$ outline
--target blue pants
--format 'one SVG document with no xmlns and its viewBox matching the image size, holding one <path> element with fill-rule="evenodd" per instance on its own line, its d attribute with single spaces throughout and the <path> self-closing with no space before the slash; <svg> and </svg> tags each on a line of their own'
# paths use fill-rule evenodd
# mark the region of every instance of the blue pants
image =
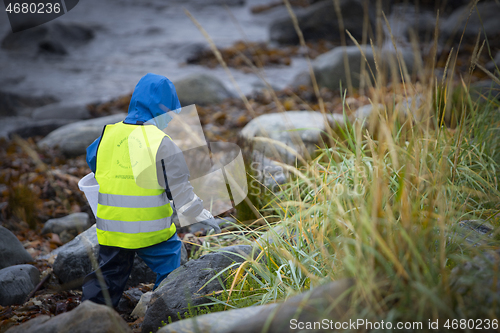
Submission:
<svg viewBox="0 0 500 333">
<path fill-rule="evenodd" d="M 100 245 L 98 261 L 101 272 L 113 306 L 116 308 L 124 290 L 129 276 L 132 270 L 134 259 L 136 253 L 157 275 L 155 288 L 166 278 L 169 273 L 180 266 L 182 242 L 175 233 L 171 238 L 161 243 L 149 247 L 131 250 L 115 247 Z M 90 300 L 96 303 L 105 304 L 105 299 L 102 292 L 102 288 L 95 271 L 85 277 L 82 288 L 83 292 L 82 301 L 86 300 Z"/>
</svg>

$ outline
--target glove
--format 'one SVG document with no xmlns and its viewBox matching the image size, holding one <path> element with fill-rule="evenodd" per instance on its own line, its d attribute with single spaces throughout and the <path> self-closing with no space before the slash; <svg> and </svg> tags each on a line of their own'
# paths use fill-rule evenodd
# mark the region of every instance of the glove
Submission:
<svg viewBox="0 0 500 333">
<path fill-rule="evenodd" d="M 212 229 L 213 229 L 216 234 L 221 233 L 221 230 L 217 222 L 209 211 L 205 209 L 203 209 L 203 210 L 195 219 L 197 222 Z"/>
<path fill-rule="evenodd" d="M 200 221 L 199 223 L 205 226 L 209 227 L 213 229 L 215 234 L 217 234 L 221 233 L 221 229 L 220 228 L 218 225 L 217 221 L 213 218 L 209 219 L 203 221 Z"/>
</svg>

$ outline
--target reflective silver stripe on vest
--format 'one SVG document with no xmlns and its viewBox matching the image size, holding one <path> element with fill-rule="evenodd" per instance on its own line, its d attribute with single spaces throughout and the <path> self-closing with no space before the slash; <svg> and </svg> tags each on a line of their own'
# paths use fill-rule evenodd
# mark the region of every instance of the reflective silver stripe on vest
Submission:
<svg viewBox="0 0 500 333">
<path fill-rule="evenodd" d="M 159 207 L 165 205 L 170 202 L 169 201 L 164 191 L 162 194 L 153 196 L 139 196 L 119 195 L 100 193 L 98 193 L 98 203 L 102 205 L 117 207 L 134 208 L 146 208 Z"/>
<path fill-rule="evenodd" d="M 156 220 L 144 221 L 138 221 L 132 222 L 113 220 L 108 220 L 100 218 L 96 218 L 96 227 L 101 230 L 105 231 L 118 232 L 128 233 L 133 234 L 138 233 L 159 231 L 171 227 L 171 216 L 164 218 Z"/>
</svg>

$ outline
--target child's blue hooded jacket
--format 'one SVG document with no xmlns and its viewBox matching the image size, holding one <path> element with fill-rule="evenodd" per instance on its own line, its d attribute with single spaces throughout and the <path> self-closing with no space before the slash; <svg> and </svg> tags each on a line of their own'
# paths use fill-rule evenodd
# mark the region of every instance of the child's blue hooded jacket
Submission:
<svg viewBox="0 0 500 333">
<path fill-rule="evenodd" d="M 165 114 L 167 111 L 180 109 L 181 107 L 175 88 L 172 82 L 164 76 L 149 73 L 141 78 L 135 88 L 129 105 L 128 114 L 123 123 L 132 124 L 141 124 L 150 121 L 155 118 L 164 122 L 165 117 L 157 117 Z M 91 170 L 95 173 L 96 169 L 96 157 L 99 144 L 101 138 L 99 136 L 87 149 L 87 155 L 86 160 Z M 166 127 L 166 123 L 162 124 L 155 124 L 162 130 Z"/>
</svg>

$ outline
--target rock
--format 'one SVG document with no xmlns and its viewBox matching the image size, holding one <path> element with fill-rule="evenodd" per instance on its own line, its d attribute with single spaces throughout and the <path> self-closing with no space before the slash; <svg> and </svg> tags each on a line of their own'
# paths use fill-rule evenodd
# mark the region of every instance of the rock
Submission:
<svg viewBox="0 0 500 333">
<path fill-rule="evenodd" d="M 126 288 L 138 286 L 140 283 L 155 283 L 157 274 L 153 272 L 140 257 L 136 255 L 134 261 L 133 268 L 126 285 Z"/>
<path fill-rule="evenodd" d="M 339 23 L 337 17 L 332 1 L 325 0 L 310 6 L 304 12 L 297 14 L 298 24 L 307 42 L 325 39 L 327 40 L 340 41 Z M 340 6 L 344 24 L 344 28 L 348 30 L 357 40 L 361 40 L 364 23 L 364 9 L 361 1 L 353 0 L 340 0 Z M 284 17 L 272 23 L 270 27 L 270 40 L 284 44 L 298 44 L 299 40 L 292 21 L 291 17 Z M 347 41 L 350 38 L 346 35 Z M 370 19 L 370 24 L 373 25 Z"/>
<path fill-rule="evenodd" d="M 430 42 L 434 40 L 434 35 L 436 24 L 436 14 L 432 12 L 428 11 L 418 12 L 415 7 L 404 6 L 409 8 L 409 13 L 402 15 L 402 19 L 403 19 L 407 22 L 406 29 L 404 35 L 408 41 L 412 41 L 412 34 L 413 32 L 420 42 Z M 412 17 L 411 22 L 408 22 L 408 17 Z M 393 32 L 393 34 L 397 32 Z"/>
<path fill-rule="evenodd" d="M 2 91 L 0 91 L 0 117 L 10 117 L 20 115 L 28 115 L 31 113 L 31 109 L 34 108 L 44 106 L 59 101 L 54 97 L 49 95 L 43 96 L 26 96 L 18 94 Z"/>
<path fill-rule="evenodd" d="M 212 5 L 217 6 L 221 6 L 225 5 L 230 6 L 242 6 L 244 5 L 246 1 L 244 0 L 175 0 L 171 2 L 176 2 L 185 4 L 189 4 L 197 7 L 202 6 L 208 6 Z"/>
<path fill-rule="evenodd" d="M 45 138 L 38 142 L 38 146 L 42 148 L 47 147 L 52 148 L 59 147 L 63 153 L 69 156 L 78 156 L 86 153 L 86 147 L 102 134 L 103 127 L 108 124 L 112 124 L 121 121 L 125 118 L 126 114 L 121 113 L 113 115 L 87 120 L 77 122 L 63 126 L 52 132 Z"/>
<path fill-rule="evenodd" d="M 465 39 L 476 39 L 479 31 L 483 32 L 484 31 L 490 39 L 496 37 L 500 34 L 500 20 L 497 19 L 500 17 L 500 3 L 493 1 L 489 2 L 479 2 L 477 5 L 477 10 L 474 8 L 469 18 L 470 9 L 470 5 L 463 6 L 454 11 L 448 18 L 444 20 L 440 26 L 440 31 L 441 37 L 448 39 L 452 37 L 458 41 L 463 33 Z"/>
<path fill-rule="evenodd" d="M 499 69 L 500 67 L 500 52 L 497 52 L 497 53 L 493 60 L 489 62 L 486 66 L 486 67 L 489 71 L 494 72 L 498 66 Z"/>
<path fill-rule="evenodd" d="M 184 243 L 182 243 L 181 252 L 181 266 L 188 262 L 188 255 L 186 247 Z"/>
<path fill-rule="evenodd" d="M 281 304 L 277 303 L 259 306 L 255 306 L 204 315 L 180 321 L 167 325 L 159 330 L 158 333 L 172 333 L 176 332 L 191 333 L 199 332 L 210 333 L 236 333 L 271 332 L 276 333 L 295 332 L 297 327 L 293 326 L 293 317 L 299 322 L 320 322 L 325 318 L 342 318 L 349 305 L 347 296 L 341 299 L 341 295 L 353 285 L 352 280 L 339 280 L 315 288 L 311 290 L 290 298 Z M 302 330 L 309 332 L 316 332 L 316 330 Z M 336 306 L 332 307 L 335 302 L 338 302 Z M 266 327 L 267 323 L 271 326 Z"/>
<path fill-rule="evenodd" d="M 428 105 L 425 100 L 423 95 L 417 94 L 418 95 L 406 97 L 400 102 L 395 106 L 395 112 L 398 112 L 399 122 L 403 123 L 408 120 L 409 116 L 415 122 L 421 122 L 433 116 L 432 113 L 428 115 L 429 109 L 425 107 Z"/>
<path fill-rule="evenodd" d="M 89 27 L 74 23 L 68 23 L 54 22 L 50 24 L 46 24 L 22 31 L 14 33 L 8 33 L 2 41 L 2 48 L 11 51 L 20 51 L 34 53 L 48 53 L 60 55 L 64 55 L 68 53 L 68 47 L 81 45 L 90 41 L 94 36 L 93 32 Z"/>
<path fill-rule="evenodd" d="M 288 182 L 289 174 L 279 165 L 274 161 L 264 156 L 260 151 L 254 150 L 252 156 L 252 162 L 250 166 L 252 174 L 255 176 L 256 180 L 262 184 L 273 192 L 276 192 L 280 190 L 280 186 Z"/>
<path fill-rule="evenodd" d="M 459 222 L 459 225 L 463 227 L 468 229 L 473 230 L 483 235 L 487 235 L 494 231 L 495 227 L 483 220 L 464 220 Z"/>
<path fill-rule="evenodd" d="M 99 247 L 97 239 L 96 226 L 94 225 L 68 243 L 60 247 L 53 265 L 53 270 L 56 276 L 65 284 L 71 284 L 72 287 L 76 288 L 81 287 L 84 277 L 93 271 L 92 264 L 89 255 L 93 255 L 97 263 Z"/>
<path fill-rule="evenodd" d="M 23 138 L 27 138 L 35 136 L 45 136 L 58 128 L 73 122 L 72 120 L 66 119 L 53 119 L 35 120 L 25 117 L 11 117 L 7 118 L 3 118 L 2 124 L 0 126 L 0 137 L 8 138 L 12 138 L 13 134 L 18 135 Z"/>
<path fill-rule="evenodd" d="M 370 127 L 368 123 L 373 114 L 374 117 L 374 111 L 383 112 L 385 108 L 383 104 L 378 104 L 374 109 L 374 105 L 370 104 L 359 107 L 356 111 L 355 111 L 351 120 L 356 121 L 360 123 L 364 123 L 365 128 L 366 127 Z"/>
<path fill-rule="evenodd" d="M 484 102 L 490 100 L 500 100 L 500 85 L 495 82 L 491 80 L 486 80 L 477 82 L 471 84 L 469 89 L 470 95 L 472 101 L 477 101 Z"/>
<path fill-rule="evenodd" d="M 182 106 L 187 106 L 193 104 L 201 105 L 202 106 L 212 104 L 216 104 L 227 98 L 233 97 L 233 94 L 229 92 L 221 81 L 217 78 L 211 75 L 205 74 L 195 74 L 189 76 L 174 83 L 179 100 Z"/>
<path fill-rule="evenodd" d="M 492 238 L 495 227 L 485 221 L 481 220 L 465 220 L 457 223 L 457 224 L 452 230 L 449 237 L 458 237 L 458 239 L 465 239 L 468 243 L 476 246 L 482 244 L 486 244 L 493 245 L 494 241 Z"/>
<path fill-rule="evenodd" d="M 166 48 L 165 52 L 172 58 L 185 62 L 189 64 L 196 60 L 202 53 L 208 49 L 208 44 L 199 42 L 194 42 L 188 43 L 184 42 L 182 43 L 170 45 Z"/>
<path fill-rule="evenodd" d="M 491 305 L 500 302 L 500 280 L 498 280 L 498 274 L 500 258 L 500 252 L 498 249 L 484 252 L 470 260 L 453 268 L 450 277 L 451 290 L 464 298 L 468 298 L 474 300 L 477 305 L 477 313 L 483 313 L 491 309 Z"/>
<path fill-rule="evenodd" d="M 23 264 L 34 261 L 30 254 L 26 251 L 21 243 L 13 233 L 9 230 L 1 226 L 0 227 L 0 269 L 18 264 Z"/>
<path fill-rule="evenodd" d="M 91 225 L 89 219 L 89 214 L 82 212 L 80 213 L 76 213 L 60 218 L 51 219 L 46 222 L 42 230 L 42 234 L 51 233 L 57 233 L 60 237 L 63 232 L 68 233 L 74 237 L 80 233 L 88 229 Z"/>
<path fill-rule="evenodd" d="M 41 107 L 34 110 L 32 114 L 32 118 L 37 119 L 65 119 L 76 120 L 87 119 L 91 117 L 89 110 L 85 104 L 76 104 L 61 103 L 57 104 L 53 104 Z"/>
<path fill-rule="evenodd" d="M 195 306 L 211 302 L 210 300 L 201 296 L 202 295 L 211 293 L 223 289 L 217 278 L 209 283 L 201 290 L 202 286 L 218 273 L 235 262 L 240 263 L 252 252 L 252 247 L 247 245 L 241 245 L 223 248 L 216 252 L 213 252 L 203 256 L 196 260 L 191 260 L 175 270 L 166 278 L 154 292 L 150 304 L 147 309 L 142 328 L 142 332 L 156 331 L 161 325 L 161 321 L 168 322 L 169 317 L 174 321 L 178 320 L 178 312 L 182 316 L 188 309 L 188 304 Z"/>
<path fill-rule="evenodd" d="M 372 78 L 369 67 L 376 76 L 377 71 L 375 65 L 373 52 L 371 46 L 361 46 L 364 56 L 357 46 L 349 46 L 345 47 L 338 47 L 317 57 L 313 63 L 314 72 L 319 86 L 328 88 L 334 90 L 339 90 L 342 83 L 342 89 L 348 88 L 346 68 L 344 64 L 344 56 L 347 55 L 352 86 L 357 89 L 360 85 L 361 75 L 361 61 L 364 62 L 366 77 L 367 81 Z M 395 78 L 400 79 L 401 75 L 399 69 L 398 62 L 395 56 L 395 52 L 386 50 L 381 53 L 378 65 L 383 74 L 391 74 L 387 79 Z M 409 74 L 412 75 L 414 64 L 414 53 L 410 50 L 404 49 L 400 54 L 407 68 Z"/>
<path fill-rule="evenodd" d="M 269 313 L 277 306 L 277 303 L 273 304 L 258 306 L 252 306 L 244 308 L 212 313 L 183 320 L 167 325 L 159 330 L 158 333 L 178 333 L 176 332 L 191 333 L 199 332 L 208 333 L 222 333 L 232 329 L 241 321 L 252 318 L 259 313 L 265 311 Z"/>
<path fill-rule="evenodd" d="M 123 294 L 116 309 L 118 312 L 130 314 L 134 309 L 137 305 L 141 298 L 144 293 L 138 288 L 131 288 L 133 289 L 126 290 Z"/>
<path fill-rule="evenodd" d="M 28 295 L 40 281 L 40 274 L 37 268 L 31 265 L 18 265 L 0 269 L 0 305 L 5 306 L 16 304 L 23 304 L 25 301 Z"/>
<path fill-rule="evenodd" d="M 342 279 L 315 288 L 311 290 L 290 298 L 272 308 L 262 306 L 260 311 L 242 320 L 235 320 L 233 324 L 223 331 L 218 331 L 221 333 L 243 333 L 260 332 L 264 331 L 276 333 L 291 332 L 296 332 L 298 328 L 293 326 L 292 318 L 300 322 L 320 322 L 325 318 L 339 319 L 344 317 L 350 305 L 348 296 L 341 296 L 354 285 L 353 281 L 348 279 Z"/>
<path fill-rule="evenodd" d="M 258 151 L 265 157 L 272 158 L 284 161 L 285 163 L 294 164 L 296 157 L 284 148 L 267 142 L 255 141 L 254 138 L 259 137 L 266 137 L 280 142 L 288 147 L 295 149 L 301 157 L 305 154 L 304 147 L 311 155 L 317 150 L 317 146 L 322 146 L 323 135 L 327 128 L 324 115 L 320 112 L 310 111 L 288 111 L 283 113 L 275 113 L 262 115 L 250 121 L 240 132 L 238 140 L 247 160 L 253 161 L 253 151 Z M 342 115 L 327 115 L 326 118 L 332 128 L 336 128 L 337 124 L 343 125 L 343 119 Z"/>
<path fill-rule="evenodd" d="M 299 88 L 302 86 L 310 87 L 312 84 L 310 74 L 308 70 L 307 70 L 297 74 L 293 79 L 288 85 L 290 87 L 295 88 Z"/>
<path fill-rule="evenodd" d="M 73 333 L 96 332 L 104 333 L 127 332 L 132 332 L 126 322 L 112 309 L 104 305 L 97 304 L 90 301 L 85 301 L 74 309 L 51 318 L 47 316 L 41 316 L 20 325 L 11 328 L 6 332 L 13 333 L 23 333 L 27 332 L 40 333 Z"/>
<path fill-rule="evenodd" d="M 151 300 L 153 293 L 152 291 L 143 294 L 131 314 L 131 316 L 135 318 L 144 317 L 146 314 L 147 309 Z"/>
</svg>

